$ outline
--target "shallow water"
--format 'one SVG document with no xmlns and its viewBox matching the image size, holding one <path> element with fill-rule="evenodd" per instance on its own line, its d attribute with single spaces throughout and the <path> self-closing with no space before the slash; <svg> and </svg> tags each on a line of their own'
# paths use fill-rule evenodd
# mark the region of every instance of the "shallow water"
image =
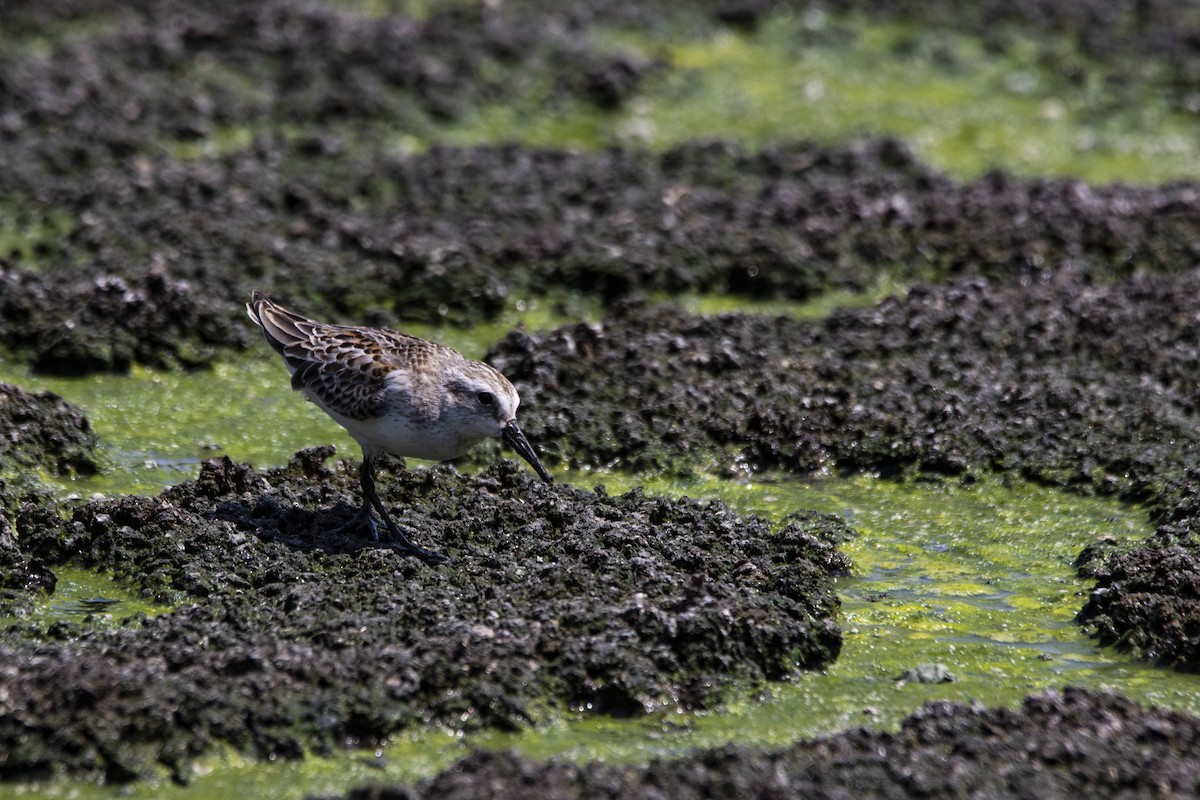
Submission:
<svg viewBox="0 0 1200 800">
<path fill-rule="evenodd" d="M 75 623 L 89 628 L 118 626 L 129 617 L 137 615 L 151 616 L 169 611 L 171 607 L 143 599 L 137 590 L 106 574 L 70 566 L 53 568 L 57 581 L 53 595 L 38 595 L 29 615 L 15 616 L 0 615 L 0 631 L 12 624 L 20 624 L 43 629 L 59 621 Z"/>
</svg>

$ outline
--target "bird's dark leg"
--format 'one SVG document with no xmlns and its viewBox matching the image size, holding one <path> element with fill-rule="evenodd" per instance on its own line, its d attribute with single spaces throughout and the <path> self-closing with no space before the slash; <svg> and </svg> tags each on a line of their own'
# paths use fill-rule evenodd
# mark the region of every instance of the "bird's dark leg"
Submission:
<svg viewBox="0 0 1200 800">
<path fill-rule="evenodd" d="M 391 536 L 392 544 L 402 551 L 410 552 L 427 563 L 434 564 L 446 563 L 450 560 L 446 556 L 423 549 L 411 541 L 392 521 L 376 492 L 373 474 L 374 469 L 372 458 L 365 453 L 360 474 L 360 480 L 364 501 L 360 514 L 366 513 L 372 537 L 375 541 L 379 540 L 376 521 L 369 515 L 372 506 L 385 523 Z"/>
</svg>

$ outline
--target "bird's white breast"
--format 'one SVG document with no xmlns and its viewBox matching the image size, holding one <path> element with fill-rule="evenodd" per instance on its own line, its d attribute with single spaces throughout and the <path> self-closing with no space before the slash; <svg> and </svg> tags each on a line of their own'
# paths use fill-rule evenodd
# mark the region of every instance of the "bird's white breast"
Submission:
<svg viewBox="0 0 1200 800">
<path fill-rule="evenodd" d="M 398 375 L 390 381 L 385 394 L 384 412 L 381 416 L 359 419 L 346 417 L 323 403 L 316 397 L 309 395 L 310 399 L 347 430 L 367 454 L 387 454 L 438 461 L 442 461 L 460 457 L 486 436 L 467 435 L 455 419 L 439 413 L 441 404 L 413 394 L 410 383 Z"/>
</svg>

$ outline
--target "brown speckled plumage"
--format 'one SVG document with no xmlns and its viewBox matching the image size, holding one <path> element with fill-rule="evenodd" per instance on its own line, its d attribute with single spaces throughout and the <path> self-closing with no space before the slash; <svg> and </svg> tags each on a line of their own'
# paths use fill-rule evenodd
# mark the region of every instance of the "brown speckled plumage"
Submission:
<svg viewBox="0 0 1200 800">
<path fill-rule="evenodd" d="M 394 526 L 375 494 L 371 472 L 372 458 L 383 453 L 437 460 L 456 458 L 487 437 L 503 437 L 547 481 L 551 480 L 514 419 L 520 400 L 511 383 L 492 366 L 467 359 L 451 348 L 388 329 L 336 325 L 316 322 L 282 307 L 256 290 L 246 311 L 291 371 L 293 389 L 301 391 L 340 424 L 361 444 L 365 460 L 362 475 L 364 502 L 362 512 L 375 532 L 370 506 L 379 511 L 396 543 L 432 563 L 445 559 L 415 546 Z"/>
<path fill-rule="evenodd" d="M 466 360 L 456 352 L 443 346 L 405 334 L 384 329 L 326 324 L 309 320 L 277 305 L 256 292 L 250 309 L 252 318 L 262 327 L 267 340 L 283 357 L 292 373 L 292 387 L 298 391 L 307 391 L 323 406 L 351 419 L 361 420 L 382 415 L 387 376 L 400 370 L 419 377 L 431 362 L 452 359 Z"/>
</svg>

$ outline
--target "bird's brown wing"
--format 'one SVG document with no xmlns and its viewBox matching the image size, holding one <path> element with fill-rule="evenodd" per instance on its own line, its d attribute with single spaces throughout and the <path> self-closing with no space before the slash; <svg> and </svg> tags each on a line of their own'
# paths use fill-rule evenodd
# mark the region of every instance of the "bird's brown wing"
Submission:
<svg viewBox="0 0 1200 800">
<path fill-rule="evenodd" d="M 283 357 L 292 374 L 292 388 L 306 391 L 325 408 L 350 419 L 364 419 L 380 415 L 390 375 L 392 385 L 404 386 L 413 384 L 413 376 L 429 358 L 428 350 L 438 346 L 412 336 L 384 329 L 335 325 L 315 322 L 280 306 L 256 291 L 248 308 L 251 318 L 261 327 L 267 340 Z"/>
</svg>

